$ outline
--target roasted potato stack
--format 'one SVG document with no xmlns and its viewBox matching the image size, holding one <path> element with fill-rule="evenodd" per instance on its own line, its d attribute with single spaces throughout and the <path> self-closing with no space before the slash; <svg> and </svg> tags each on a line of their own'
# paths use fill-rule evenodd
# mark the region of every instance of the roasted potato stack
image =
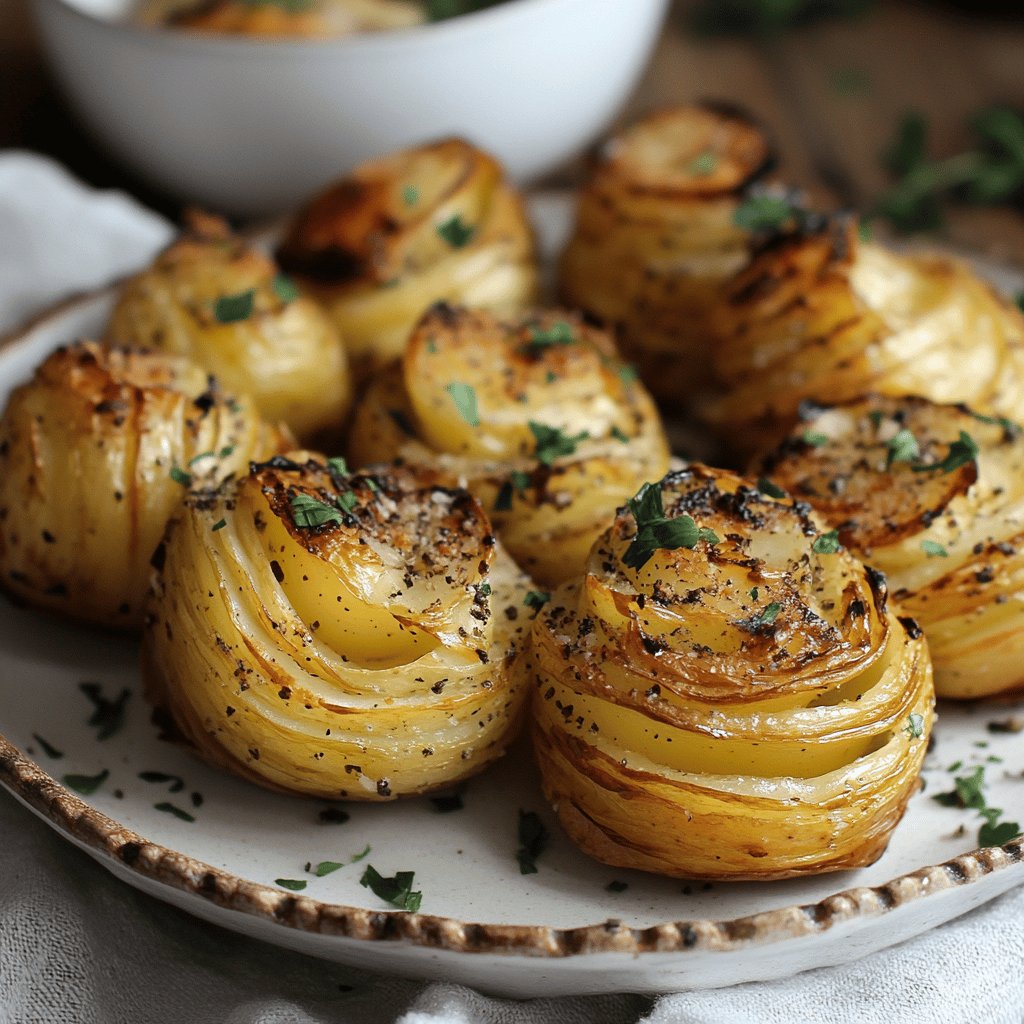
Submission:
<svg viewBox="0 0 1024 1024">
<path fill-rule="evenodd" d="M 735 277 L 718 315 L 723 342 L 717 351 L 716 368 L 726 394 L 708 410 L 727 442 L 741 452 L 762 454 L 780 441 L 795 423 L 801 402 L 807 399 L 829 404 L 851 400 L 869 392 L 895 396 L 918 394 L 940 403 L 967 402 L 980 412 L 1013 418 L 1024 412 L 1024 317 L 967 267 L 946 257 L 897 254 L 861 239 L 855 222 L 840 220 L 777 240 L 764 248 L 750 266 Z"/>
<path fill-rule="evenodd" d="M 917 781 L 933 719 L 932 672 L 920 628 L 887 608 L 884 580 L 841 548 L 805 505 L 766 496 L 737 476 L 695 464 L 639 491 L 595 545 L 583 580 L 560 587 L 535 620 L 530 657 L 535 690 L 535 746 L 546 792 L 567 832 L 587 853 L 608 864 L 685 877 L 761 880 L 851 868 L 872 862 L 882 853 Z"/>
<path fill-rule="evenodd" d="M 564 301 L 615 327 L 625 355 L 635 361 L 647 385 L 657 397 L 677 407 L 712 386 L 711 354 L 716 344 L 710 312 L 721 299 L 724 283 L 749 260 L 750 233 L 734 223 L 733 217 L 749 186 L 759 179 L 771 163 L 770 146 L 761 131 L 742 114 L 709 106 L 682 106 L 654 112 L 610 140 L 600 156 L 592 179 L 580 194 L 576 230 L 561 260 L 560 285 Z"/>
<path fill-rule="evenodd" d="M 504 316 L 528 307 L 536 297 L 537 275 L 534 242 L 520 194 L 505 181 L 502 166 L 489 155 L 460 139 L 449 139 L 361 165 L 349 176 L 314 199 L 296 218 L 279 252 L 280 261 L 320 298 L 346 339 L 358 379 L 400 356 L 413 327 L 432 304 L 443 301 L 490 309 Z"/>
<path fill-rule="evenodd" d="M 485 512 L 468 492 L 436 486 L 429 474 L 406 471 L 351 476 L 340 459 L 325 463 L 298 452 L 293 460 L 278 457 L 213 491 L 194 491 L 160 547 L 143 653 L 144 678 L 153 701 L 168 712 L 181 733 L 208 761 L 270 788 L 329 798 L 378 801 L 428 791 L 474 773 L 502 754 L 517 728 L 526 688 L 516 658 L 529 582 L 495 540 Z"/>
<path fill-rule="evenodd" d="M 421 4 L 414 0 L 291 0 L 287 3 L 271 0 L 202 0 L 198 3 L 179 0 L 150 0 L 143 8 L 140 18 L 144 23 L 209 32 L 254 36 L 306 37 L 317 38 L 351 34 L 358 32 L 402 28 L 422 23 L 425 19 Z"/>
<path fill-rule="evenodd" d="M 106 349 L 88 341 L 54 351 L 36 371 L 32 380 L 13 391 L 0 423 L 0 581 L 6 590 L 32 604 L 101 625 L 128 628 L 141 626 L 151 558 L 166 523 L 192 481 L 215 481 L 281 449 L 289 439 L 262 422 L 249 398 L 221 393 L 214 379 L 186 360 L 164 354 Z"/>
<path fill-rule="evenodd" d="M 267 255 L 232 235 L 224 221 L 203 215 L 193 215 L 190 228 L 158 256 L 151 266 L 123 283 L 107 334 L 115 344 L 160 350 L 190 358 L 216 375 L 226 388 L 249 392 L 267 419 L 285 421 L 298 437 L 306 439 L 340 430 L 351 403 L 352 389 L 345 348 L 334 326 L 312 298 L 301 295 L 291 279 L 282 274 Z"/>
<path fill-rule="evenodd" d="M 535 580 L 549 586 L 582 572 L 590 545 L 612 520 L 616 507 L 645 480 L 662 475 L 668 468 L 669 450 L 656 408 L 646 391 L 616 355 L 609 336 L 566 313 L 545 311 L 509 324 L 481 311 L 457 310 L 441 305 L 429 311 L 412 335 L 402 359 L 374 377 L 355 413 L 348 450 L 353 462 L 365 465 L 395 461 L 433 466 L 449 483 L 461 482 L 481 499 L 505 545 Z"/>
<path fill-rule="evenodd" d="M 759 468 L 769 489 L 779 486 L 812 505 L 838 532 L 838 539 L 856 555 L 886 573 L 895 600 L 925 628 L 934 665 L 936 692 L 956 699 L 988 696 L 1024 689 L 1024 441 L 1016 424 L 975 413 L 965 406 L 938 405 L 921 398 L 872 398 L 829 408 L 806 408 L 801 426 Z"/>
</svg>

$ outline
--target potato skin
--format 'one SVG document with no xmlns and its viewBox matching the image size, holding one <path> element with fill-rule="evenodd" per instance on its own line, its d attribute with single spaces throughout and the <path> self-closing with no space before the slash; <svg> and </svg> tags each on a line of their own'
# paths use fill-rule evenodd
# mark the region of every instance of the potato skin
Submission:
<svg viewBox="0 0 1024 1024">
<path fill-rule="evenodd" d="M 624 355 L 635 363 L 656 398 L 679 410 L 713 386 L 711 354 L 717 342 L 712 314 L 726 283 L 749 259 L 750 232 L 734 223 L 733 216 L 752 186 L 763 177 L 773 160 L 769 143 L 759 128 L 743 113 L 714 106 L 682 106 L 655 111 L 608 141 L 599 156 L 591 179 L 580 193 L 575 231 L 561 259 L 559 284 L 563 300 L 616 330 Z"/>
<path fill-rule="evenodd" d="M 896 399 L 874 396 L 838 406 L 805 408 L 800 427 L 754 470 L 815 507 L 855 555 L 885 573 L 896 600 L 926 630 L 934 666 L 936 692 L 940 697 L 970 699 L 1020 692 L 1024 685 L 1024 441 L 1016 424 L 975 413 L 969 407 L 937 404 L 918 397 Z M 977 457 L 941 469 L 965 434 L 978 448 Z"/>
<path fill-rule="evenodd" d="M 424 317 L 407 344 L 403 358 L 373 378 L 354 415 L 348 451 L 354 465 L 401 462 L 431 466 L 443 479 L 469 487 L 486 508 L 503 543 L 536 581 L 548 587 L 581 573 L 592 543 L 611 521 L 616 507 L 645 481 L 659 478 L 668 468 L 669 450 L 658 413 L 649 395 L 619 359 L 609 336 L 563 311 L 538 312 L 509 323 L 482 311 L 437 306 Z M 567 452 L 544 463 L 538 459 L 537 424 L 578 439 Z M 452 388 L 470 388 L 477 422 L 469 422 L 453 398 Z"/>
<path fill-rule="evenodd" d="M 531 637 L 535 748 L 545 792 L 570 836 L 586 853 L 608 864 L 681 877 L 764 880 L 863 866 L 880 856 L 916 785 L 933 720 L 932 674 L 922 631 L 887 607 L 884 581 L 842 549 L 818 553 L 823 527 L 804 506 L 767 497 L 733 474 L 696 465 L 668 476 L 659 486 L 666 517 L 691 516 L 697 527 L 715 531 L 687 548 L 655 551 L 641 567 L 628 565 L 638 525 L 627 507 L 594 547 L 583 582 L 561 586 L 537 617 Z"/>
<path fill-rule="evenodd" d="M 526 690 L 516 654 L 527 616 L 518 614 L 530 583 L 494 540 L 486 514 L 467 492 L 438 487 L 428 475 L 406 472 L 353 476 L 304 452 L 274 460 L 214 492 L 195 492 L 169 528 L 159 556 L 143 647 L 143 674 L 151 700 L 169 713 L 181 735 L 209 762 L 268 788 L 332 799 L 380 801 L 427 792 L 473 774 L 502 754 L 518 729 Z M 304 525 L 295 503 L 313 500 L 336 513 L 321 525 Z"/>
<path fill-rule="evenodd" d="M 730 282 L 727 299 L 715 315 L 722 340 L 714 365 L 724 394 L 705 409 L 706 416 L 719 430 L 724 442 L 740 455 L 764 454 L 782 440 L 796 422 L 801 401 L 836 404 L 870 393 L 895 396 L 916 394 L 941 403 L 966 402 L 979 412 L 1015 418 L 1024 410 L 1024 316 L 963 264 L 941 256 L 897 254 L 861 239 L 855 221 L 841 218 L 776 240 L 762 249 L 750 265 Z"/>
<path fill-rule="evenodd" d="M 189 358 L 216 375 L 226 388 L 250 393 L 264 416 L 273 421 L 283 420 L 302 441 L 341 430 L 351 402 L 352 386 L 344 344 L 333 325 L 311 297 L 301 295 L 268 256 L 232 235 L 223 221 L 196 213 L 185 233 L 160 254 L 151 266 L 124 282 L 106 334 L 115 344 L 154 349 Z"/>
<path fill-rule="evenodd" d="M 171 476 L 174 471 L 215 481 L 279 450 L 289 438 L 261 421 L 250 399 L 221 392 L 212 378 L 185 359 L 160 354 L 106 348 L 87 341 L 57 350 L 39 366 L 32 380 L 13 391 L 0 423 L 0 580 L 5 589 L 29 603 L 100 625 L 136 630 L 141 625 L 152 556 L 167 520 L 183 499 L 183 485 Z"/>
<path fill-rule="evenodd" d="M 538 286 L 534 237 L 519 193 L 508 183 L 497 160 L 463 140 L 452 138 L 394 154 L 362 165 L 314 199 L 297 215 L 279 251 L 279 259 L 324 305 L 347 341 L 357 381 L 399 357 L 413 328 L 429 307 L 440 301 L 489 309 L 499 315 L 513 315 L 534 303 Z"/>
</svg>

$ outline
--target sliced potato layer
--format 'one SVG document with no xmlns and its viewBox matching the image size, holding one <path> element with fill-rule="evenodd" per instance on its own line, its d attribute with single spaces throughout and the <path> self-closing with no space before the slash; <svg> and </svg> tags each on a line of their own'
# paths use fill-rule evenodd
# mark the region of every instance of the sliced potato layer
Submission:
<svg viewBox="0 0 1024 1024">
<path fill-rule="evenodd" d="M 811 504 L 837 530 L 839 538 L 854 554 L 885 572 L 896 599 L 925 628 L 934 664 L 936 689 L 941 697 L 975 698 L 1018 690 L 1024 686 L 1024 441 L 1016 424 L 973 412 L 965 406 L 938 405 L 921 398 L 892 399 L 876 396 L 840 406 L 805 408 L 802 424 L 758 469 L 771 481 Z"/>
<path fill-rule="evenodd" d="M 533 624 L 531 665 L 535 686 L 535 743 L 546 792 L 568 833 L 586 852 L 607 863 L 685 877 L 767 879 L 856 867 L 879 857 L 915 786 L 933 720 L 932 670 L 919 627 L 887 609 L 884 581 L 838 546 L 804 505 L 765 496 L 733 474 L 694 466 L 646 487 L 619 515 L 591 552 L 585 579 L 558 589 Z"/>
<path fill-rule="evenodd" d="M 748 453 L 762 453 L 775 445 L 793 426 L 802 400 L 831 404 L 851 400 L 869 392 L 895 396 L 918 394 L 937 402 L 966 402 L 982 413 L 1019 418 L 1024 407 L 1024 317 L 965 266 L 944 257 L 900 255 L 860 239 L 856 223 L 839 220 L 816 231 L 803 231 L 768 246 L 730 284 L 728 298 L 716 317 L 723 342 L 717 353 L 716 369 L 726 393 L 708 412 L 730 446 Z"/>
<path fill-rule="evenodd" d="M 168 711 L 180 732 L 207 760 L 264 786 L 329 798 L 380 800 L 424 792 L 474 773 L 502 754 L 518 727 L 524 690 L 514 656 L 525 621 L 519 612 L 530 583 L 495 541 L 486 514 L 468 492 L 436 486 L 429 477 L 409 471 L 351 476 L 341 460 L 321 461 L 297 452 L 292 458 L 276 458 L 214 492 L 194 492 L 162 544 L 144 646 L 144 673 L 153 701 Z"/>
<path fill-rule="evenodd" d="M 152 266 L 124 283 L 107 333 L 116 344 L 155 349 L 190 358 L 217 376 L 227 388 L 250 392 L 263 414 L 273 420 L 283 420 L 302 439 L 340 430 L 350 405 L 352 389 L 345 348 L 334 326 L 313 300 L 300 294 L 295 284 L 280 272 L 268 256 L 231 235 L 223 221 L 196 215 L 189 230 L 156 258 Z"/>
<path fill-rule="evenodd" d="M 0 423 L 0 577 L 5 588 L 32 604 L 100 624 L 125 628 L 141 627 L 150 560 L 170 515 L 178 508 L 190 481 L 214 482 L 280 450 L 288 439 L 261 421 L 249 398 L 221 393 L 215 380 L 187 360 L 163 354 L 105 349 L 93 343 L 81 343 L 57 350 L 36 371 L 32 381 L 13 391 Z"/>
<path fill-rule="evenodd" d="M 298 214 L 280 250 L 281 260 L 321 299 L 345 337 L 359 378 L 399 357 L 415 324 L 432 304 L 443 301 L 486 308 L 503 315 L 517 312 L 534 302 L 538 282 L 533 237 L 519 193 L 506 181 L 500 163 L 461 139 L 449 139 L 362 164 L 349 177 L 330 187 Z"/>
<path fill-rule="evenodd" d="M 356 412 L 349 444 L 352 462 L 362 465 L 394 461 L 431 466 L 448 482 L 464 484 L 480 498 L 503 540 L 518 561 L 537 581 L 549 586 L 581 573 L 592 542 L 611 522 L 616 508 L 645 480 L 662 475 L 668 467 L 668 446 L 652 399 L 616 355 L 608 335 L 563 312 L 537 313 L 511 324 L 488 313 L 437 306 L 420 322 L 400 360 L 374 378 Z"/>
<path fill-rule="evenodd" d="M 734 216 L 748 187 L 762 175 L 771 159 L 768 143 L 755 124 L 734 111 L 708 107 L 679 107 L 655 112 L 607 142 L 589 185 L 581 193 L 575 232 L 562 258 L 560 282 L 564 300 L 616 329 L 625 354 L 636 362 L 646 384 L 658 398 L 679 407 L 706 390 L 712 384 L 710 356 L 716 344 L 710 313 L 722 297 L 724 281 L 748 262 L 749 232 L 734 223 Z"/>
</svg>

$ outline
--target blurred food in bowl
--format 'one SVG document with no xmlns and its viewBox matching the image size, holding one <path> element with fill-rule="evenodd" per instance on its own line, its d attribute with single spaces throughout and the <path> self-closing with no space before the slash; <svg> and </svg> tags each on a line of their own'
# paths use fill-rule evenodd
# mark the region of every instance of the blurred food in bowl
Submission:
<svg viewBox="0 0 1024 1024">
<path fill-rule="evenodd" d="M 542 175 L 581 150 L 607 126 L 640 76 L 667 9 L 668 0 L 510 0 L 461 16 L 390 32 L 365 32 L 329 38 L 274 37 L 155 29 L 132 20 L 129 0 L 31 0 L 58 82 L 86 127 L 128 168 L 171 195 L 234 215 L 271 215 L 283 212 L 363 160 L 430 140 L 459 134 L 495 154 L 517 182 Z"/>
<path fill-rule="evenodd" d="M 144 0 L 135 16 L 141 24 L 210 32 L 255 36 L 325 38 L 362 32 L 406 28 L 432 21 L 439 21 L 485 9 L 508 0 Z"/>
<path fill-rule="evenodd" d="M 260 36 L 326 37 L 407 27 L 423 23 L 428 15 L 423 4 L 417 0 L 150 0 L 143 4 L 137 16 L 142 24 L 210 32 Z"/>
</svg>

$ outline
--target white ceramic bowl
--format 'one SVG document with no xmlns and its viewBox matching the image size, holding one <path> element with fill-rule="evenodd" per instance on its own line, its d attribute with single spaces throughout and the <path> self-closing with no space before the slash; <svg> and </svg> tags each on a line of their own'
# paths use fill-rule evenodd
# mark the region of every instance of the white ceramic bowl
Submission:
<svg viewBox="0 0 1024 1024">
<path fill-rule="evenodd" d="M 582 148 L 607 125 L 641 73 L 664 16 L 669 0 L 518 0 L 444 22 L 409 29 L 324 40 L 257 40 L 139 27 L 124 19 L 127 0 L 33 0 L 36 17 L 57 78 L 85 125 L 117 158 L 155 185 L 179 197 L 236 215 L 272 214 L 285 211 L 365 158 L 445 135 L 461 134 L 497 154 L 520 182 L 540 175 Z"/>
</svg>

